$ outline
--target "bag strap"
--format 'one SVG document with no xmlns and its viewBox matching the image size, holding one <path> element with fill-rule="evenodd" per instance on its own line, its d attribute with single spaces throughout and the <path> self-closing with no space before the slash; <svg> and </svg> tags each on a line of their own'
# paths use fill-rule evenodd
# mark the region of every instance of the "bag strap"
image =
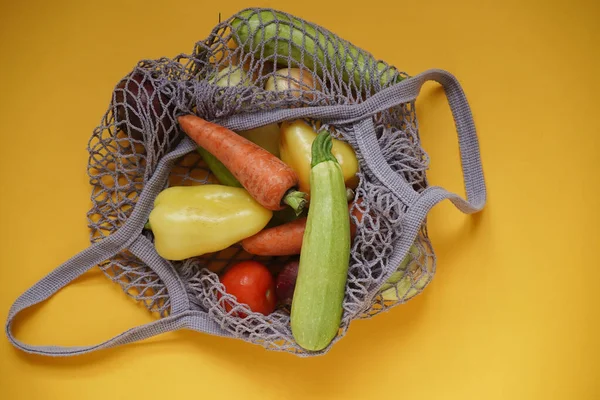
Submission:
<svg viewBox="0 0 600 400">
<path fill-rule="evenodd" d="M 11 333 L 7 335 L 13 345 L 23 351 L 31 354 L 48 356 L 61 357 L 80 355 L 99 350 L 115 347 L 140 341 L 168 332 L 183 329 L 188 329 L 220 336 L 230 336 L 214 321 L 208 318 L 207 314 L 203 311 L 189 310 L 182 313 L 173 315 L 139 326 L 130 329 L 108 340 L 96 345 L 84 346 L 69 346 L 69 347 L 45 345 L 40 346 L 28 345 L 14 338 Z"/>
<path fill-rule="evenodd" d="M 465 199 L 438 186 L 429 187 L 419 194 L 398 174 L 393 171 L 384 158 L 376 136 L 374 124 L 372 118 L 362 119 L 354 123 L 356 140 L 367 165 L 382 183 L 388 187 L 407 208 L 411 207 L 417 202 L 426 202 L 429 209 L 443 199 L 450 199 L 457 208 L 465 213 L 474 213 L 479 211 L 483 208 L 486 201 L 486 189 L 477 136 L 471 110 L 463 90 L 456 78 L 448 72 L 440 70 L 431 70 L 405 81 L 389 88 L 380 96 L 374 96 L 374 104 L 370 104 L 367 108 L 374 110 L 386 109 L 396 104 L 415 101 L 423 84 L 429 81 L 436 81 L 442 85 L 448 99 L 455 123 L 459 141 L 461 164 L 467 198 Z"/>
<path fill-rule="evenodd" d="M 388 259 L 388 268 L 382 279 L 388 279 L 406 255 L 412 245 L 428 213 L 434 205 L 445 199 L 449 199 L 460 211 L 470 214 L 482 210 L 486 201 L 486 189 L 475 127 L 471 111 L 465 95 L 457 79 L 446 71 L 438 70 L 430 70 L 400 83 L 389 88 L 367 108 L 378 111 L 383 107 L 388 108 L 393 105 L 416 100 L 422 86 L 426 81 L 436 81 L 443 86 L 453 115 L 459 140 L 460 154 L 466 194 L 466 199 L 439 186 L 430 186 L 419 194 L 398 174 L 393 171 L 383 156 L 376 135 L 373 118 L 360 119 L 354 123 L 355 137 L 368 167 L 386 187 L 388 187 L 405 206 L 405 212 L 401 235 Z M 374 291 L 370 296 L 375 297 L 378 293 Z"/>
<path fill-rule="evenodd" d="M 123 226 L 114 233 L 100 241 L 93 244 L 68 260 L 31 287 L 17 299 L 10 309 L 5 328 L 8 339 L 14 346 L 28 353 L 57 356 L 67 356 L 80 354 L 133 342 L 183 327 L 209 332 L 218 335 L 227 335 L 217 324 L 210 320 L 205 312 L 197 311 L 190 311 L 190 304 L 185 287 L 170 263 L 160 257 L 151 242 L 140 234 L 152 208 L 153 199 L 163 186 L 176 159 L 194 150 L 197 146 L 190 140 L 185 138 L 174 150 L 168 154 L 159 162 L 156 172 L 145 186 L 131 215 Z M 170 299 L 170 316 L 144 325 L 133 328 L 99 344 L 88 346 L 63 347 L 59 346 L 36 346 L 23 343 L 15 338 L 12 331 L 14 320 L 21 311 L 46 300 L 93 267 L 114 256 L 124 249 L 128 249 L 142 261 L 151 266 L 165 285 Z"/>
<path fill-rule="evenodd" d="M 430 80 L 436 81 L 442 85 L 447 96 L 458 134 L 462 170 L 466 195 L 466 200 L 457 194 L 448 191 L 438 186 L 431 186 L 421 193 L 420 200 L 429 209 L 442 200 L 448 199 L 461 211 L 468 214 L 475 213 L 482 210 L 486 202 L 487 195 L 478 139 L 472 113 L 464 92 L 458 80 L 452 75 L 444 71 L 433 71 L 424 77 L 425 81 Z"/>
</svg>

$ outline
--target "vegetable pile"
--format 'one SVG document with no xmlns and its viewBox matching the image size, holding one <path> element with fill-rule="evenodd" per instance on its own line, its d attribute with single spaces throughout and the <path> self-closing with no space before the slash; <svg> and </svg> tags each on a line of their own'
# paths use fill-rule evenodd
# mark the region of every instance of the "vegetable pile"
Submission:
<svg viewBox="0 0 600 400">
<path fill-rule="evenodd" d="M 169 187 L 157 196 L 146 227 L 154 232 L 156 251 L 165 259 L 178 260 L 220 251 L 240 242 L 247 253 L 259 256 L 299 256 L 276 275 L 265 265 L 256 261 L 241 261 L 221 273 L 221 281 L 226 291 L 254 312 L 268 315 L 278 308 L 290 312 L 292 333 L 298 344 L 306 350 L 317 351 L 326 347 L 336 335 L 340 325 L 352 239 L 363 218 L 359 207 L 351 207 L 362 199 L 348 201 L 347 191 L 357 185 L 358 162 L 353 149 L 346 143 L 333 138 L 328 129 L 317 133 L 309 123 L 300 120 L 285 122 L 275 131 L 271 125 L 264 128 L 265 136 L 276 134 L 279 148 L 271 152 L 239 134 L 194 115 L 186 115 L 179 118 L 179 123 L 184 132 L 198 144 L 200 152 L 220 183 L 194 186 Z M 412 289 L 410 278 L 403 273 L 409 261 L 408 256 L 384 287 L 382 295 L 387 301 L 402 298 Z M 244 318 L 245 312 L 235 311 L 235 317 Z M 232 304 L 224 302 L 226 311 L 232 310 Z M 284 212 L 292 210 L 284 218 L 276 212 Z"/>
<path fill-rule="evenodd" d="M 353 148 L 338 135 L 333 127 L 321 125 L 320 121 L 294 120 L 262 126 L 251 130 L 235 132 L 198 116 L 199 112 L 179 116 L 177 120 L 180 129 L 198 145 L 197 150 L 218 182 L 193 186 L 172 186 L 159 193 L 145 229 L 151 230 L 158 255 L 169 260 L 182 260 L 218 252 L 236 245 L 252 256 L 286 257 L 291 259 L 280 272 L 256 260 L 242 261 L 217 273 L 226 293 L 246 307 L 242 309 L 228 299 L 222 301 L 223 309 L 237 318 L 247 318 L 247 311 L 268 315 L 275 312 L 289 312 L 293 337 L 299 346 L 308 351 L 319 351 L 327 347 L 336 336 L 340 327 L 353 239 L 359 234 L 364 215 L 360 210 L 361 198 L 352 191 L 359 185 L 359 163 Z M 378 79 L 383 84 L 397 78 L 384 64 L 364 56 L 352 47 L 346 47 L 347 54 L 329 54 L 329 46 L 315 58 L 299 51 L 299 46 L 318 47 L 322 38 L 317 32 L 310 41 L 282 25 L 280 32 L 272 25 L 256 22 L 273 15 L 254 13 L 233 21 L 239 43 L 233 43 L 248 53 L 267 58 L 281 52 L 316 72 L 316 76 L 301 68 L 273 65 L 277 70 L 266 81 L 261 89 L 276 97 L 312 98 L 322 88 L 317 76 L 324 64 L 337 62 L 336 68 L 345 68 L 343 77 L 345 81 Z M 426 279 L 413 278 L 409 266 L 416 254 L 411 250 L 379 293 L 384 300 L 395 301 L 411 295 Z M 254 79 L 243 60 L 232 60 L 208 79 L 217 92 L 232 87 L 252 87 Z M 274 42 L 266 39 L 276 37 L 296 45 L 254 48 L 255 41 Z"/>
</svg>

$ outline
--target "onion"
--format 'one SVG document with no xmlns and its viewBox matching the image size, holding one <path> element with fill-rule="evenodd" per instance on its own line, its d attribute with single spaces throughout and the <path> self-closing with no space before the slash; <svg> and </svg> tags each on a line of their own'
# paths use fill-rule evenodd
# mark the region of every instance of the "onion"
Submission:
<svg viewBox="0 0 600 400">
<path fill-rule="evenodd" d="M 291 305 L 296 282 L 298 273 L 299 262 L 296 260 L 287 263 L 283 269 L 278 275 L 276 281 L 276 293 L 277 297 L 281 304 L 287 305 Z"/>
<path fill-rule="evenodd" d="M 265 90 L 269 91 L 282 92 L 288 91 L 293 96 L 297 98 L 301 96 L 309 100 L 314 99 L 314 93 L 309 93 L 322 90 L 319 84 L 314 78 L 310 71 L 297 68 L 286 68 L 275 71 L 275 74 L 269 77 L 265 85 Z"/>
<path fill-rule="evenodd" d="M 155 86 L 158 83 L 142 72 L 136 71 L 121 80 L 118 84 L 114 92 L 113 106 L 115 107 L 115 121 L 118 127 L 135 139 L 140 141 L 144 140 L 144 131 L 148 128 L 144 122 L 149 120 L 154 127 L 159 142 L 161 142 L 165 134 L 165 128 L 170 129 L 172 120 L 168 118 L 173 113 L 175 105 L 167 95 L 156 91 Z M 167 105 L 166 111 L 163 105 Z"/>
<path fill-rule="evenodd" d="M 247 87 L 252 85 L 252 82 L 249 78 L 245 70 L 239 66 L 231 65 L 224 68 L 217 73 L 210 81 L 212 83 L 216 85 L 221 87 L 225 87 L 242 86 Z"/>
</svg>

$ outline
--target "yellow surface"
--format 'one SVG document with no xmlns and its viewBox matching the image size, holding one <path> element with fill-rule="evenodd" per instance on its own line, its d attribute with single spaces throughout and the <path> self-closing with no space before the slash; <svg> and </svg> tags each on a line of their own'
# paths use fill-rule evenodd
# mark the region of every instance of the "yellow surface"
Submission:
<svg viewBox="0 0 600 400">
<path fill-rule="evenodd" d="M 471 103 L 478 128 L 490 199 L 484 212 L 476 217 L 463 216 L 448 203 L 437 206 L 429 217 L 430 234 L 438 257 L 438 274 L 425 293 L 409 303 L 375 319 L 353 323 L 349 334 L 325 357 L 306 359 L 267 351 L 251 344 L 188 332 L 168 334 L 147 342 L 71 359 L 54 359 L 30 356 L 14 350 L 4 338 L 0 338 L 0 399 L 127 399 L 131 398 L 294 399 L 600 399 L 600 264 L 598 260 L 600 115 L 599 3 L 592 0 L 480 2 L 453 1 L 348 3 L 307 0 L 278 7 L 323 25 L 414 75 L 430 67 L 445 68 L 459 77 Z M 237 1 L 172 3 L 143 1 L 65 2 L 13 2 L 0 3 L 1 88 L 0 153 L 0 319 L 4 321 L 13 299 L 53 268 L 87 245 L 86 215 L 90 190 L 86 176 L 86 143 L 107 105 L 113 85 L 140 60 L 191 51 L 194 42 L 206 36 L 220 11 L 224 18 L 250 4 Z M 17 328 L 19 338 L 35 343 L 91 344 L 151 318 L 98 272 L 89 274 L 22 318 Z M 426 86 L 418 105 L 423 142 L 432 158 L 430 181 L 462 192 L 456 140 L 449 110 L 442 92 L 434 84 Z M 276 7 L 272 0 L 253 3 Z"/>
</svg>

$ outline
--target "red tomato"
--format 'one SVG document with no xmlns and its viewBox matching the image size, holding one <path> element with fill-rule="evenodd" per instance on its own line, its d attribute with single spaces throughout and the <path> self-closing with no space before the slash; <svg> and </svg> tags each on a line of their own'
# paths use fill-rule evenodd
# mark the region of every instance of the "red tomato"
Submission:
<svg viewBox="0 0 600 400">
<path fill-rule="evenodd" d="M 243 261 L 230 268 L 221 278 L 221 282 L 225 287 L 227 293 L 234 295 L 239 303 L 243 303 L 249 306 L 252 311 L 261 313 L 267 315 L 274 311 L 276 304 L 275 284 L 272 276 L 267 267 L 260 263 L 255 261 Z M 228 312 L 232 309 L 231 305 L 227 301 L 224 306 Z M 245 317 L 244 313 L 240 313 L 240 317 Z"/>
</svg>

